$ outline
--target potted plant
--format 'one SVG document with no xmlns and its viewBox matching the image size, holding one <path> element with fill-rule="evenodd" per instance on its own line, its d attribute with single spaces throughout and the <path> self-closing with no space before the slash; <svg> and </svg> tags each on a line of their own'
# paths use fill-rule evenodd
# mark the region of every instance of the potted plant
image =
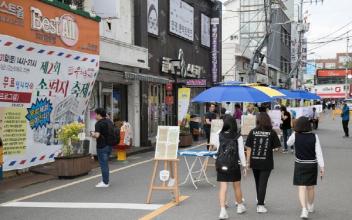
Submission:
<svg viewBox="0 0 352 220">
<path fill-rule="evenodd" d="M 83 123 L 76 122 L 72 122 L 72 123 L 64 125 L 59 131 L 58 135 L 58 139 L 62 142 L 62 152 L 61 156 L 55 157 L 57 174 L 60 177 L 73 177 L 82 175 L 87 174 L 91 170 L 91 166 L 90 162 L 91 158 L 89 154 L 83 154 L 83 145 L 81 139 L 85 139 L 79 136 L 83 134 L 84 128 L 85 127 Z"/>
<path fill-rule="evenodd" d="M 179 147 L 184 147 L 191 146 L 193 144 L 193 140 L 192 135 L 190 131 L 190 128 L 187 123 L 181 123 L 180 128 L 180 136 Z"/>
</svg>

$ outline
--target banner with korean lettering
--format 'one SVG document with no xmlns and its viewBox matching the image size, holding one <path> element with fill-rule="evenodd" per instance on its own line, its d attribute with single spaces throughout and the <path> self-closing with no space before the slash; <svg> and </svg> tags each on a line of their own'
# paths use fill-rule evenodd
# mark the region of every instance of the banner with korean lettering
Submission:
<svg viewBox="0 0 352 220">
<path fill-rule="evenodd" d="M 186 117 L 189 109 L 190 101 L 190 88 L 179 88 L 178 91 L 178 125 L 186 125 L 187 123 L 187 119 Z"/>
<path fill-rule="evenodd" d="M 11 170 L 24 168 L 52 161 L 61 148 L 58 138 L 58 131 L 62 125 L 75 121 L 82 120 L 92 91 L 99 67 L 99 55 L 90 54 L 53 46 L 47 46 L 0 34 L 0 135 L 4 143 L 4 170 Z"/>
</svg>

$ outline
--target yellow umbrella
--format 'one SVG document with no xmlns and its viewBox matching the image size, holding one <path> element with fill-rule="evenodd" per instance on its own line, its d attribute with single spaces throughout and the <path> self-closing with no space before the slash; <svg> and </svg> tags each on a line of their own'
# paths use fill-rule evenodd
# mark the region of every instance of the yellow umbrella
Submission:
<svg viewBox="0 0 352 220">
<path fill-rule="evenodd" d="M 261 86 L 257 84 L 247 84 L 247 86 L 250 86 L 260 91 L 273 98 L 274 97 L 283 97 L 286 96 L 282 93 L 272 88 L 265 86 Z"/>
</svg>

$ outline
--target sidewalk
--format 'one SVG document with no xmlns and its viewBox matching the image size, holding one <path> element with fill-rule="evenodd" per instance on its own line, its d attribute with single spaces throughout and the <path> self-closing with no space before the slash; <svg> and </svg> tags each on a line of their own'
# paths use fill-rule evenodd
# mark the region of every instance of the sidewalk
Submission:
<svg viewBox="0 0 352 220">
<path fill-rule="evenodd" d="M 7 178 L 0 182 L 0 193 L 3 192 L 12 191 L 17 189 L 24 188 L 36 184 L 45 182 L 50 180 L 57 179 L 55 167 L 55 162 L 51 163 L 45 164 L 30 168 L 30 171 L 16 176 Z M 154 151 L 154 147 L 140 147 L 138 148 L 131 148 L 127 149 L 127 157 L 140 154 L 146 153 L 152 151 Z M 97 160 L 92 160 L 92 170 L 99 167 Z M 110 160 L 111 161 L 117 160 L 113 154 Z M 193 145 L 196 145 L 204 141 L 200 140 L 201 141 L 194 142 Z"/>
</svg>

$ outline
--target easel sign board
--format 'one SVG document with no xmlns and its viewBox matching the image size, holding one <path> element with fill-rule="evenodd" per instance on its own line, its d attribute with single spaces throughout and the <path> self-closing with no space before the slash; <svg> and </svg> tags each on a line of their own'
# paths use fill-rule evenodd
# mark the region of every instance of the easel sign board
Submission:
<svg viewBox="0 0 352 220">
<path fill-rule="evenodd" d="M 223 120 L 221 119 L 213 119 L 211 122 L 211 127 L 210 140 L 209 144 L 214 146 L 215 149 L 218 149 L 219 145 L 219 133 L 222 129 L 223 125 Z"/>
<path fill-rule="evenodd" d="M 172 160 L 177 159 L 177 155 L 179 139 L 180 127 L 178 126 L 158 126 L 155 154 L 155 159 L 160 160 Z"/>
<path fill-rule="evenodd" d="M 251 130 L 255 128 L 256 126 L 256 116 L 254 115 L 242 115 L 241 126 L 241 135 L 243 135 L 247 136 Z"/>
<path fill-rule="evenodd" d="M 270 110 L 268 113 L 271 119 L 273 128 L 275 130 L 280 130 L 281 118 L 281 111 L 279 110 Z"/>
</svg>

